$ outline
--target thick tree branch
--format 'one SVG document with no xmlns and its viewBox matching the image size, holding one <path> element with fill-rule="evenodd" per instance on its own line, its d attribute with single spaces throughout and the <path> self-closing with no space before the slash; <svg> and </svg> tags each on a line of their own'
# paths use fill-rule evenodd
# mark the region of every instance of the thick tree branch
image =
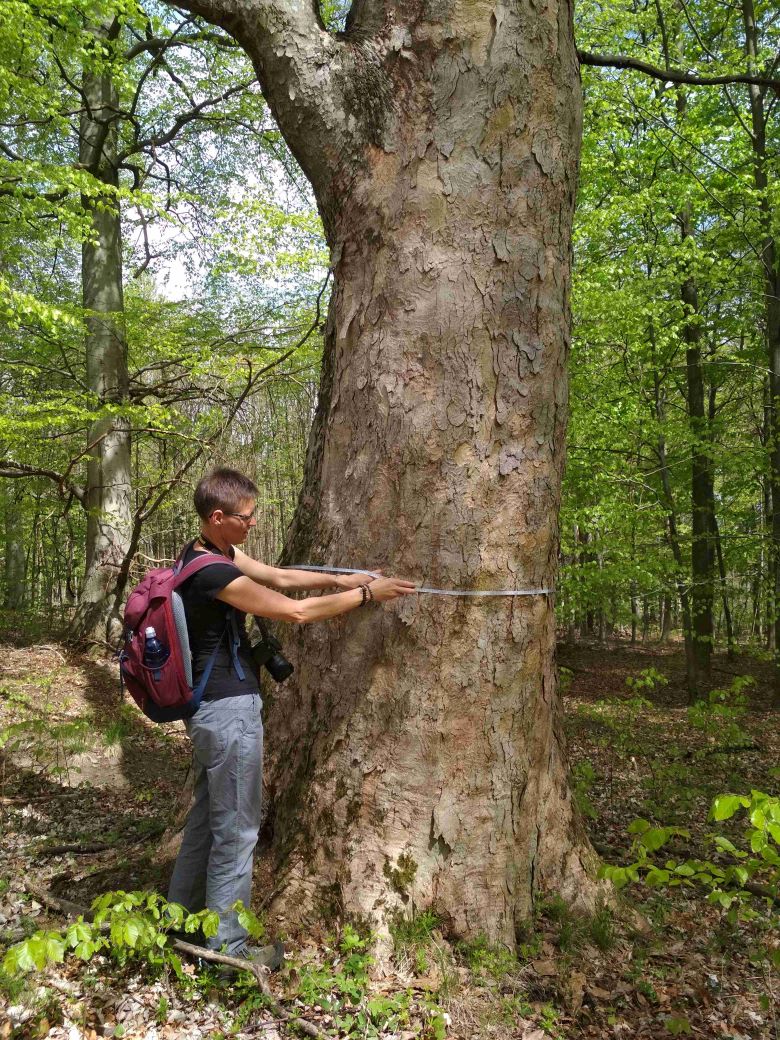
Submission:
<svg viewBox="0 0 780 1040">
<path fill-rule="evenodd" d="M 263 93 L 292 152 L 313 185 L 326 226 L 326 233 L 330 235 L 330 204 L 333 195 L 333 213 L 337 210 L 339 186 L 333 182 L 340 173 L 354 171 L 365 155 L 369 143 L 380 144 L 383 132 L 383 117 L 391 112 L 392 96 L 386 86 L 380 48 L 334 38 L 324 30 L 311 0 L 179 0 L 174 5 L 192 12 L 225 29 L 241 44 L 253 62 Z M 374 109 L 367 112 L 366 97 L 375 99 Z M 371 91 L 360 79 L 371 80 Z"/>
<path fill-rule="evenodd" d="M 65 475 L 48 469 L 24 464 L 5 459 L 0 459 L 0 477 L 11 478 L 29 478 L 39 476 L 49 478 L 58 484 L 63 494 L 66 492 L 74 497 L 83 505 L 85 498 L 85 490 L 81 487 L 70 483 Z"/>
<path fill-rule="evenodd" d="M 596 55 L 579 49 L 577 53 L 581 64 L 597 67 L 606 67 L 620 69 L 632 69 L 664 82 L 682 83 L 699 86 L 738 84 L 758 85 L 780 91 L 780 79 L 750 74 L 703 75 L 686 72 L 682 70 L 658 67 L 629 56 L 612 54 Z"/>
<path fill-rule="evenodd" d="M 146 52 L 153 54 L 171 47 L 194 46 L 200 43 L 209 43 L 222 48 L 235 48 L 239 45 L 231 38 L 220 33 L 206 32 L 201 32 L 178 37 L 174 39 L 154 37 L 140 41 L 128 49 L 123 56 L 128 61 Z"/>
</svg>

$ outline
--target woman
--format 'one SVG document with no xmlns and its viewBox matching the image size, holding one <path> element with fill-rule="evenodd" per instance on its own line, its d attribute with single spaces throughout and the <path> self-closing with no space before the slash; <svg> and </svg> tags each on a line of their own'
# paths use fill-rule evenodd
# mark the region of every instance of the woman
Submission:
<svg viewBox="0 0 780 1040">
<path fill-rule="evenodd" d="M 237 470 L 224 468 L 209 473 L 197 486 L 193 500 L 201 522 L 200 536 L 186 551 L 184 564 L 206 552 L 225 557 L 225 563 L 204 568 L 179 588 L 186 614 L 195 685 L 216 647 L 220 646 L 198 711 L 186 724 L 193 746 L 196 791 L 168 892 L 169 901 L 180 903 L 193 913 L 207 907 L 218 912 L 220 921 L 216 935 L 206 940 L 208 947 L 278 968 L 284 953 L 280 943 L 259 949 L 247 946 L 247 933 L 232 908 L 237 901 L 250 905 L 253 856 L 260 824 L 263 734 L 260 693 L 245 626 L 246 614 L 300 624 L 329 619 L 373 602 L 380 603 L 416 592 L 414 583 L 391 577 L 370 578 L 364 575 L 330 575 L 272 567 L 255 560 L 238 548 L 255 524 L 256 485 Z M 328 588 L 340 590 L 331 595 L 291 599 L 285 592 L 317 591 Z"/>
</svg>

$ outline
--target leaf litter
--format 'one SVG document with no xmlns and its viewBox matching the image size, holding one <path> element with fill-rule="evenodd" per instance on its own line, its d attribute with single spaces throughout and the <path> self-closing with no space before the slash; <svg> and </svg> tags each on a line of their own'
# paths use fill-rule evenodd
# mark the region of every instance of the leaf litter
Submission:
<svg viewBox="0 0 780 1040">
<path fill-rule="evenodd" d="M 534 1040 L 592 1037 L 661 1038 L 682 1035 L 739 1040 L 778 1037 L 778 973 L 756 954 L 762 943 L 777 941 L 755 922 L 732 923 L 695 888 L 657 889 L 635 886 L 593 920 L 576 919 L 551 895 L 519 941 L 518 955 L 449 939 L 435 922 L 420 940 L 396 941 L 394 949 L 368 967 L 368 999 L 389 1001 L 385 1027 L 380 1008 L 370 1031 L 345 1022 L 344 1008 L 307 995 L 303 981 L 336 979 L 343 956 L 327 930 L 288 944 L 292 964 L 269 982 L 277 998 L 331 1036 L 481 1040 L 488 1037 Z M 170 864 L 158 861 L 158 848 L 189 763 L 189 746 L 182 728 L 153 726 L 118 698 L 113 668 L 58 646 L 1 647 L 0 729 L 5 735 L 0 778 L 0 940 L 4 949 L 38 930 L 62 927 L 64 919 L 27 892 L 26 881 L 82 906 L 107 889 L 165 889 Z M 626 827 L 638 816 L 687 827 L 685 855 L 694 855 L 705 838 L 710 798 L 726 791 L 775 790 L 779 740 L 775 718 L 768 710 L 770 676 L 761 661 L 720 662 L 724 671 L 757 677 L 741 724 L 746 749 L 710 754 L 718 735 L 691 728 L 683 685 L 684 662 L 679 648 L 636 649 L 614 646 L 561 646 L 558 660 L 567 671 L 567 729 L 575 786 L 591 840 L 608 863 L 626 861 L 630 842 Z M 247 1011 L 247 990 L 220 987 L 185 961 L 186 986 L 169 969 L 157 974 L 131 960 L 122 965 L 99 954 L 86 965 L 70 958 L 20 980 L 2 980 L 0 1038 L 192 1040 L 296 1035 L 258 1002 Z M 626 681 L 650 668 L 667 678 L 638 698 Z M 260 894 L 269 883 L 268 864 L 259 861 L 255 889 Z M 405 1021 L 393 1016 L 399 994 L 405 994 Z"/>
</svg>

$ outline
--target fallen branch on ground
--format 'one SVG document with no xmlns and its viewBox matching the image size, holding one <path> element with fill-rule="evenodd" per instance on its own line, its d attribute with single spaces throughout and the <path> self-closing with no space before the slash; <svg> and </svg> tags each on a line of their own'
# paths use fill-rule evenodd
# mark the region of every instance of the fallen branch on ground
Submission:
<svg viewBox="0 0 780 1040">
<path fill-rule="evenodd" d="M 78 843 L 71 843 L 49 846 L 42 846 L 36 850 L 36 855 L 45 857 L 71 853 L 80 854 L 88 854 L 105 851 L 117 848 L 119 843 L 88 843 L 84 844 Z"/>
<path fill-rule="evenodd" d="M 176 939 L 169 939 L 170 947 L 191 957 L 214 963 L 224 964 L 253 974 L 260 990 L 268 1002 L 269 1008 L 279 1021 L 292 1028 L 297 1028 L 307 1036 L 324 1040 L 325 1034 L 312 1023 L 289 1014 L 285 1010 L 276 1000 L 271 991 L 266 978 L 268 969 L 243 958 L 234 957 Z M 26 879 L 25 884 L 26 890 L 43 904 L 65 916 L 79 915 L 89 920 L 92 915 L 90 909 L 58 896 Z"/>
<path fill-rule="evenodd" d="M 43 845 L 36 850 L 38 856 L 51 856 L 69 853 L 80 854 L 86 854 L 131 847 L 162 834 L 165 828 L 161 826 L 145 832 L 139 836 L 131 839 L 124 838 L 111 842 L 77 843 L 68 843 L 56 845 Z"/>
</svg>

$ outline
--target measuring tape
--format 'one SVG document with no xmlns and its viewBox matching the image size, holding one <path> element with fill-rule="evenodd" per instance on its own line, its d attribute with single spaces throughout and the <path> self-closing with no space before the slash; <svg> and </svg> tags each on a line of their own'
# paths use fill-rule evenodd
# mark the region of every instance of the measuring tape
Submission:
<svg viewBox="0 0 780 1040">
<path fill-rule="evenodd" d="M 550 595 L 553 590 L 548 588 L 513 590 L 491 590 L 483 591 L 440 589 L 422 586 L 416 589 L 415 593 L 445 596 L 462 597 L 512 597 Z M 323 573 L 346 574 L 363 574 L 376 579 L 384 576 L 368 570 L 347 568 L 328 567 L 308 565 L 287 565 L 282 569 L 293 569 Z"/>
</svg>

